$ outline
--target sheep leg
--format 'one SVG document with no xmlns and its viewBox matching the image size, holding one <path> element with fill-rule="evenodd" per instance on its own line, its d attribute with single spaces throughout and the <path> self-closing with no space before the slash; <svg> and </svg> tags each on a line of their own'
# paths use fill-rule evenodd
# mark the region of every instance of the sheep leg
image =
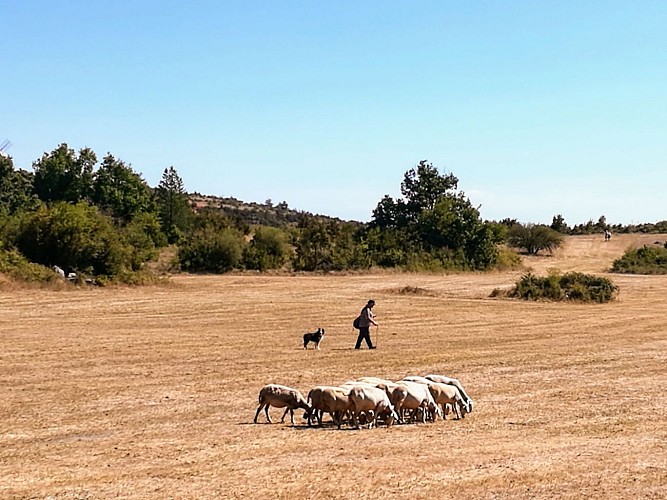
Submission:
<svg viewBox="0 0 667 500">
<path fill-rule="evenodd" d="M 377 421 L 381 411 L 380 407 L 378 406 L 373 413 L 373 415 L 369 423 L 369 429 L 373 427 L 377 427 Z"/>
<path fill-rule="evenodd" d="M 281 423 L 284 423 L 285 418 L 287 414 L 290 410 L 290 409 L 291 408 L 287 407 L 281 419 Z"/>
<path fill-rule="evenodd" d="M 267 403 L 265 405 L 265 412 L 267 419 L 268 422 L 271 423 L 272 423 L 272 421 L 269 415 L 269 409 L 270 405 L 271 404 Z"/>
<path fill-rule="evenodd" d="M 460 404 L 457 400 L 453 405 L 456 415 L 457 420 L 461 419 L 462 417 L 460 410 Z"/>
<path fill-rule="evenodd" d="M 358 420 L 358 415 L 356 411 L 352 414 L 352 417 L 353 423 L 356 429 L 360 429 L 359 423 Z"/>
<path fill-rule="evenodd" d="M 341 429 L 343 420 L 343 416 L 344 412 L 340 411 L 335 411 L 337 412 L 332 413 L 332 418 L 334 422 L 337 426 L 339 430 Z"/>
<path fill-rule="evenodd" d="M 400 405 L 400 403 L 394 405 L 395 407 L 395 411 L 397 415 L 398 419 L 398 422 L 402 424 L 404 423 L 402 415 L 403 414 L 402 409 Z"/>
<path fill-rule="evenodd" d="M 396 410 L 400 424 L 406 424 L 406 414 L 405 409 L 401 406 Z"/>
<path fill-rule="evenodd" d="M 255 424 L 258 423 L 258 417 L 261 411 L 264 406 L 264 403 L 260 403 L 260 404 L 256 412 L 255 419 L 254 417 L 254 422 Z"/>
</svg>

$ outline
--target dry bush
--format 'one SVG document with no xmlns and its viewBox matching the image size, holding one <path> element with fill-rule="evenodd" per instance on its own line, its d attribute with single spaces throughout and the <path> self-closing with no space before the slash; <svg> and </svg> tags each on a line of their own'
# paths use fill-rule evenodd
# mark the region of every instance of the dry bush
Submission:
<svg viewBox="0 0 667 500">
<path fill-rule="evenodd" d="M 383 293 L 401 295 L 426 296 L 438 296 L 438 294 L 430 290 L 416 286 L 407 285 L 402 287 L 390 288 L 382 290 Z"/>
</svg>

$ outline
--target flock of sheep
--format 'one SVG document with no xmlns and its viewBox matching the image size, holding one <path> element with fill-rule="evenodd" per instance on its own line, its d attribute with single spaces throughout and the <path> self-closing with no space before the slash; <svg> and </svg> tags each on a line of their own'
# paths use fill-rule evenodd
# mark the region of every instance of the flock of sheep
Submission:
<svg viewBox="0 0 667 500">
<path fill-rule="evenodd" d="M 270 384 L 263 387 L 259 394 L 259 403 L 254 420 L 256 424 L 263 408 L 268 422 L 272 422 L 269 415 L 269 407 L 286 408 L 281 421 L 283 423 L 288 412 L 294 425 L 294 410 L 303 408 L 310 427 L 315 420 L 321 426 L 324 414 L 328 413 L 340 430 L 344 421 L 358 429 L 361 424 L 367 424 L 369 428 L 376 427 L 379 419 L 390 427 L 396 420 L 400 423 L 419 421 L 435 421 L 439 415 L 444 420 L 449 412 L 453 412 L 458 420 L 473 410 L 473 402 L 457 379 L 440 375 L 428 375 L 424 377 L 418 376 L 408 376 L 397 382 L 375 377 L 362 377 L 338 386 L 317 386 L 310 390 L 306 399 L 297 389 L 275 384 Z"/>
</svg>

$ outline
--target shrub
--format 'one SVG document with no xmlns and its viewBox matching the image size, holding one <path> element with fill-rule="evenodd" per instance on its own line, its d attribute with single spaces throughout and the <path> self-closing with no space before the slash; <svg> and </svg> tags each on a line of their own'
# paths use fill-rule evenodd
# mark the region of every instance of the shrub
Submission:
<svg viewBox="0 0 667 500">
<path fill-rule="evenodd" d="M 508 234 L 508 244 L 510 247 L 523 249 L 530 254 L 536 254 L 542 250 L 547 250 L 551 252 L 562 244 L 563 239 L 563 235 L 552 229 L 544 225 L 526 225 L 516 224 L 509 229 Z"/>
<path fill-rule="evenodd" d="M 270 269 L 279 269 L 288 261 L 291 253 L 291 249 L 287 243 L 287 237 L 285 233 L 279 229 L 270 227 L 259 227 L 256 231 L 251 241 L 244 251 L 244 261 L 246 269 L 251 269 L 263 271 Z"/>
<path fill-rule="evenodd" d="M 510 270 L 519 269 L 522 265 L 522 261 L 521 256 L 514 251 L 510 249 L 503 245 L 498 246 L 498 257 L 494 269 L 501 271 L 506 270 Z"/>
<path fill-rule="evenodd" d="M 0 273 L 4 274 L 16 280 L 33 283 L 46 283 L 65 282 L 53 270 L 43 265 L 32 263 L 15 250 L 0 249 Z"/>
<path fill-rule="evenodd" d="M 114 285 L 118 284 L 135 286 L 158 285 L 164 285 L 169 283 L 168 278 L 146 270 L 140 270 L 136 271 L 125 271 L 111 279 L 109 279 L 102 277 L 96 280 L 95 283 L 100 286 Z"/>
<path fill-rule="evenodd" d="M 239 266 L 242 256 L 245 243 L 243 236 L 239 231 L 229 228 L 216 231 L 210 227 L 204 227 L 193 232 L 180 246 L 178 256 L 181 268 L 186 271 L 195 272 L 202 272 L 223 273 L 231 270 Z"/>
<path fill-rule="evenodd" d="M 572 301 L 605 303 L 612 300 L 617 296 L 618 288 L 612 281 L 606 278 L 575 272 L 566 273 L 561 275 L 558 271 L 550 271 L 548 276 L 540 277 L 529 273 L 525 275 L 518 281 L 513 289 L 507 292 L 507 296 L 533 300 L 545 300 L 558 301 L 567 300 Z M 503 295 L 501 290 L 493 290 L 492 297 Z"/>
<path fill-rule="evenodd" d="M 139 215 L 124 227 L 122 231 L 124 237 L 131 247 L 131 269 L 138 270 L 142 267 L 143 263 L 148 261 L 155 260 L 159 254 L 159 247 L 164 247 L 167 242 L 166 237 L 161 231 L 159 220 L 155 214 L 147 212 Z"/>
<path fill-rule="evenodd" d="M 29 260 L 49 267 L 57 265 L 69 272 L 73 271 L 86 274 L 114 276 L 131 267 L 131 249 L 121 238 L 109 218 L 101 214 L 96 207 L 80 202 L 75 205 L 63 202 L 58 202 L 49 207 L 43 206 L 35 212 L 27 214 L 21 219 L 15 243 L 19 251 Z"/>
<path fill-rule="evenodd" d="M 667 248 L 646 245 L 638 249 L 633 249 L 626 251 L 624 255 L 615 261 L 612 265 L 611 271 L 617 273 L 640 274 L 667 274 Z"/>
</svg>

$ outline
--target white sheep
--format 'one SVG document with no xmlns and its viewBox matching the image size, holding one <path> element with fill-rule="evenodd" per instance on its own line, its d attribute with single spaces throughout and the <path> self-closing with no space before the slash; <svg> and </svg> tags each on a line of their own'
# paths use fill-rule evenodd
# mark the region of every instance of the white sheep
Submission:
<svg viewBox="0 0 667 500">
<path fill-rule="evenodd" d="M 377 425 L 377 421 L 378 417 L 383 416 L 388 427 L 392 425 L 394 420 L 398 417 L 386 393 L 381 389 L 375 387 L 360 385 L 356 385 L 351 389 L 349 397 L 351 401 L 354 410 L 353 415 L 353 422 L 356 428 L 359 429 L 359 417 L 362 413 L 371 414 L 372 412 L 372 417 L 369 422 L 368 427 L 369 429 Z"/>
<path fill-rule="evenodd" d="M 466 392 L 461 383 L 457 379 L 441 375 L 429 374 L 425 378 L 434 382 L 446 384 L 455 386 L 459 390 L 465 401 L 467 407 L 466 411 L 469 413 L 473 411 L 473 401 Z"/>
<path fill-rule="evenodd" d="M 349 397 L 350 389 L 342 387 L 328 386 L 317 386 L 310 390 L 308 396 L 308 402 L 311 406 L 312 410 L 308 415 L 308 426 L 312 425 L 312 418 L 315 417 L 320 425 L 322 425 L 322 416 L 325 412 L 330 414 L 340 430 L 344 415 L 352 411 L 352 406 Z"/>
<path fill-rule="evenodd" d="M 397 406 L 401 411 L 406 410 L 412 410 L 413 419 L 419 409 L 422 411 L 422 422 L 426 422 L 427 416 L 434 421 L 441 413 L 440 409 L 435 402 L 429 390 L 428 385 L 410 381 L 403 380 L 396 382 L 399 386 L 403 386 L 407 389 L 407 393 L 402 401 L 398 402 Z M 394 394 L 399 393 L 395 389 Z"/>
<path fill-rule="evenodd" d="M 465 415 L 468 411 L 468 406 L 466 402 L 457 387 L 452 385 L 433 382 L 427 386 L 436 403 L 442 405 L 443 417 L 443 421 L 448 413 L 447 408 L 451 407 L 455 413 L 457 419 L 465 418 Z"/>
</svg>

